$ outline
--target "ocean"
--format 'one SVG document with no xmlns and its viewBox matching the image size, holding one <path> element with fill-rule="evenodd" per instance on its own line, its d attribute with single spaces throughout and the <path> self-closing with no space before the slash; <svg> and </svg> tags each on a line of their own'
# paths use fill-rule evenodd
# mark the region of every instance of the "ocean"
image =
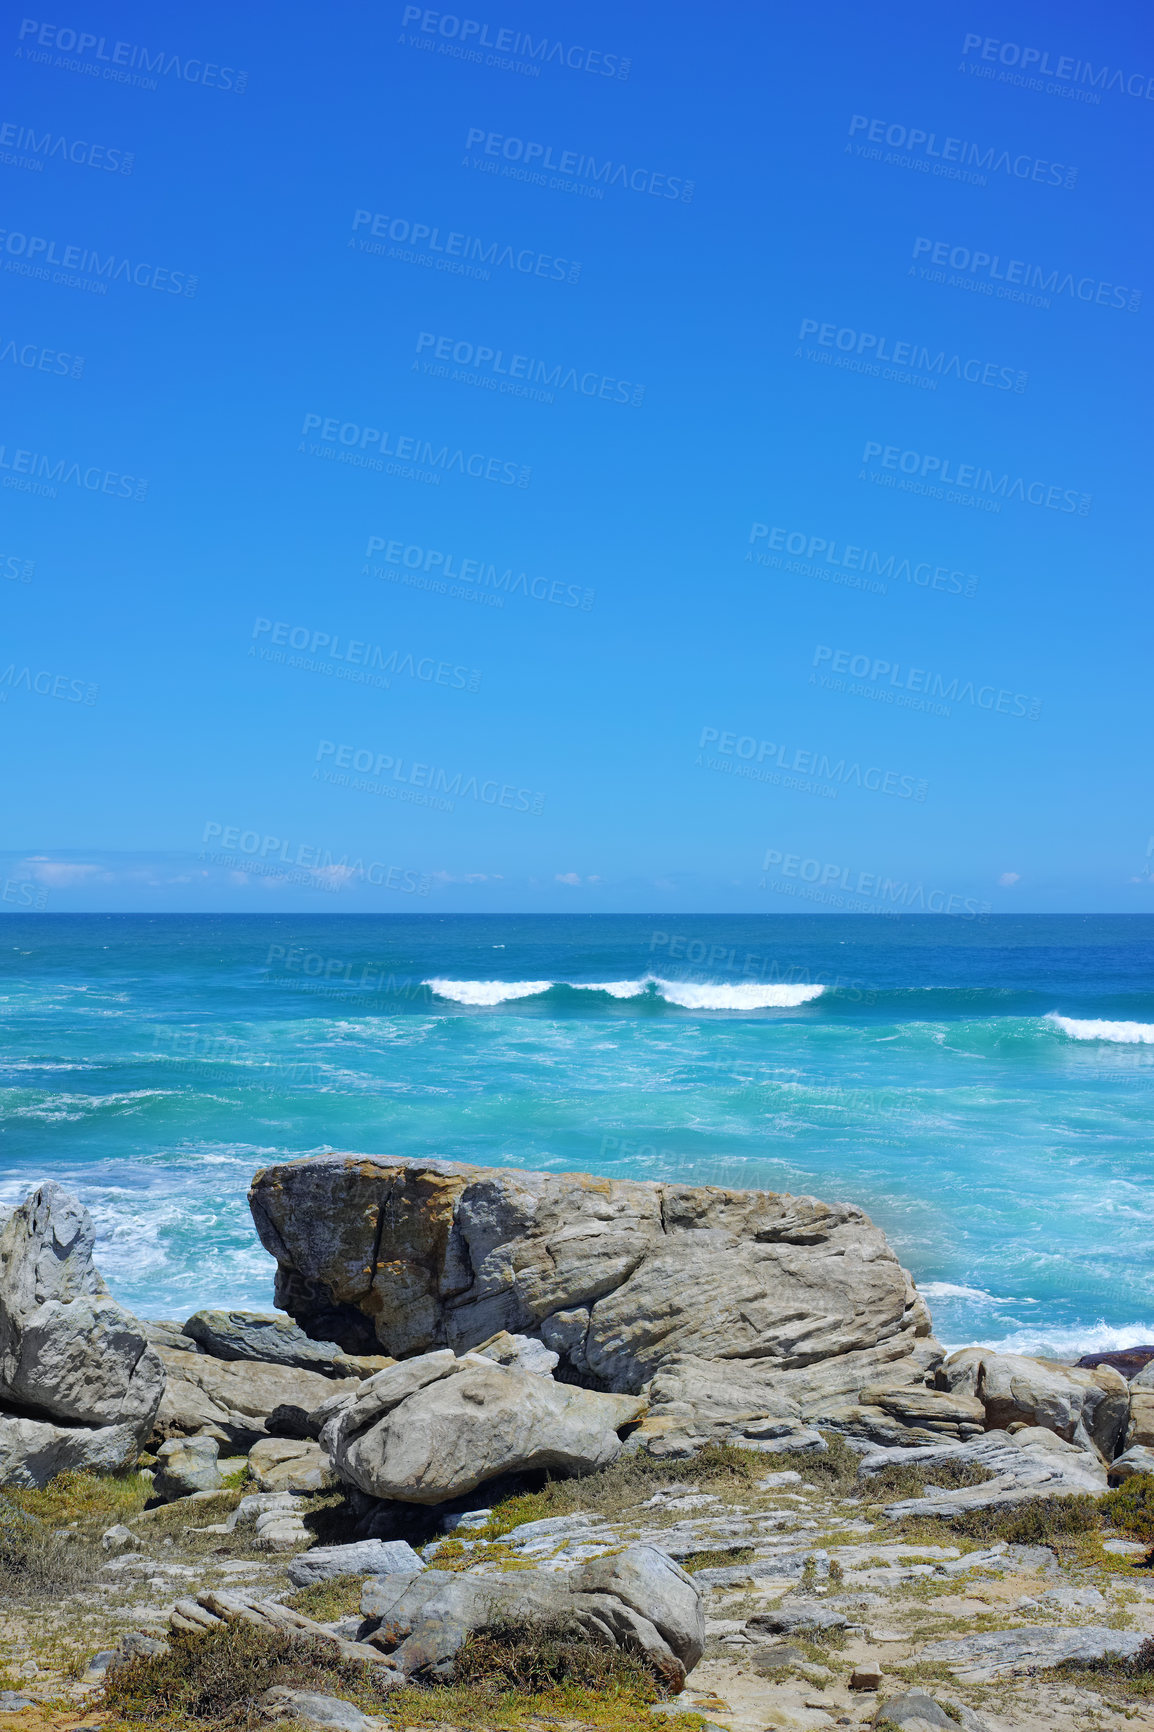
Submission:
<svg viewBox="0 0 1154 1732">
<path fill-rule="evenodd" d="M 1154 1074 L 1154 916 L 654 916 L 163 916 L 8 914 L 0 925 L 0 1203 L 7 1209 L 48 1176 L 80 1194 L 99 1226 L 98 1260 L 114 1293 L 142 1316 L 183 1318 L 208 1303 L 270 1308 L 273 1266 L 252 1231 L 245 1190 L 258 1166 L 329 1150 L 428 1156 L 510 1166 L 812 1193 L 859 1203 L 884 1229 L 928 1300 L 942 1340 L 1064 1355 L 1154 1340 L 1154 1258 L 1151 1241 Z"/>
</svg>

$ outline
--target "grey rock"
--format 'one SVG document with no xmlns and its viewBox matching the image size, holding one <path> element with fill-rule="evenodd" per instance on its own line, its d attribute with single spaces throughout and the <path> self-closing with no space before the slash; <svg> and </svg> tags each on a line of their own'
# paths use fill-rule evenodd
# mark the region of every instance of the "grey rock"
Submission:
<svg viewBox="0 0 1154 1732">
<path fill-rule="evenodd" d="M 103 1533 L 101 1537 L 101 1543 L 104 1550 L 109 1551 L 118 1551 L 129 1545 L 135 1543 L 135 1537 L 130 1529 L 124 1524 L 115 1524 Z"/>
<path fill-rule="evenodd" d="M 1149 1448 L 1154 1445 L 1154 1388 L 1145 1386 L 1135 1387 L 1131 1384 L 1129 1404 L 1129 1419 L 1124 1438 L 1124 1445 L 1127 1450 L 1135 1446 Z"/>
<path fill-rule="evenodd" d="M 0 1712 L 7 1713 L 14 1713 L 26 1708 L 38 1706 L 38 1702 L 34 1699 L 11 1690 L 3 1689 L 0 1693 Z"/>
<path fill-rule="evenodd" d="M 592 1374 L 614 1392 L 637 1392 L 671 1355 L 690 1355 L 733 1372 L 755 1360 L 780 1371 L 888 1345 L 872 1367 L 909 1354 L 917 1336 L 929 1335 L 929 1313 L 881 1233 L 858 1208 L 804 1197 L 473 1166 L 436 1160 L 332 1155 L 279 1164 L 256 1174 L 249 1195 L 258 1234 L 278 1263 L 276 1302 L 307 1326 L 342 1306 L 370 1319 L 383 1350 L 400 1357 L 476 1347 L 500 1331 L 538 1336 L 576 1372 Z M 790 1416 L 789 1408 L 763 1402 L 747 1414 Z"/>
<path fill-rule="evenodd" d="M 86 1471 L 98 1474 L 114 1474 L 132 1466 L 141 1452 L 141 1427 L 136 1424 L 100 1426 L 67 1426 L 0 1412 L 0 1487 L 41 1488 L 59 1474 L 71 1471 Z"/>
<path fill-rule="evenodd" d="M 916 1449 L 879 1449 L 863 1457 L 859 1469 L 867 1477 L 893 1462 L 914 1464 L 931 1468 L 935 1462 L 978 1463 L 995 1476 L 982 1485 L 951 1490 L 928 1491 L 925 1497 L 897 1501 L 884 1507 L 892 1520 L 907 1516 L 947 1516 L 967 1510 L 1010 1505 L 1040 1496 L 1060 1496 L 1103 1492 L 1106 1488 L 1106 1470 L 1095 1455 L 1085 1450 L 1055 1453 L 1052 1449 L 1020 1444 L 1017 1438 L 997 1430 L 965 1443 L 928 1446 Z"/>
<path fill-rule="evenodd" d="M 94 1227 L 85 1208 L 55 1183 L 48 1182 L 35 1189 L 11 1215 L 0 1232 L 0 1399 L 26 1416 L 66 1427 L 129 1427 L 141 1443 L 149 1434 L 164 1386 L 164 1369 L 135 1318 L 109 1295 L 93 1261 Z"/>
<path fill-rule="evenodd" d="M 157 1349 L 167 1374 L 167 1383 L 155 1422 L 157 1434 L 164 1439 L 206 1432 L 227 1445 L 248 1449 L 262 1438 L 271 1434 L 307 1438 L 307 1415 L 324 1400 L 353 1392 L 361 1380 L 354 1377 L 338 1382 L 314 1372 L 257 1361 L 223 1361 L 204 1354 L 161 1348 Z"/>
<path fill-rule="evenodd" d="M 336 1342 L 311 1339 L 295 1322 L 284 1316 L 220 1309 L 204 1309 L 192 1315 L 182 1327 L 183 1333 L 210 1356 L 225 1361 L 255 1361 L 315 1372 L 328 1377 L 366 1377 L 388 1364 L 387 1357 L 366 1358 L 348 1355 Z"/>
<path fill-rule="evenodd" d="M 1042 1427 L 1085 1449 L 1095 1449 L 1107 1460 L 1112 1457 L 1127 1427 L 1130 1398 L 1127 1382 L 1116 1369 L 1103 1363 L 1092 1369 L 1081 1369 L 1027 1356 L 1000 1354 L 976 1347 L 963 1349 L 949 1356 L 938 1374 L 941 1385 L 955 1394 L 971 1395 L 984 1405 L 988 1429 L 1005 1429 L 1015 1423 Z"/>
<path fill-rule="evenodd" d="M 960 1680 L 982 1682 L 1023 1675 L 1036 1668 L 1049 1669 L 1069 1660 L 1094 1660 L 1113 1654 L 1129 1659 L 1147 1638 L 1145 1632 L 1117 1630 L 1087 1624 L 1083 1626 L 1030 1627 L 1013 1630 L 990 1632 L 928 1644 L 917 1657 L 920 1662 L 948 1665 Z"/>
<path fill-rule="evenodd" d="M 1067 1611 L 1075 1611 L 1089 1609 L 1097 1610 L 1106 1608 L 1107 1602 L 1103 1595 L 1094 1587 L 1056 1586 L 1043 1591 L 1038 1597 L 1043 1604 L 1054 1604 Z"/>
<path fill-rule="evenodd" d="M 309 1440 L 277 1438 L 265 1438 L 254 1445 L 248 1456 L 249 1471 L 262 1493 L 290 1492 L 295 1493 L 315 1493 L 326 1489 L 336 1483 L 336 1476 L 326 1453 L 315 1443 Z"/>
<path fill-rule="evenodd" d="M 473 1350 L 478 1354 L 515 1369 L 543 1376 L 551 1375 L 559 1362 L 560 1354 L 545 1346 L 543 1342 L 527 1335 L 501 1331 Z"/>
<path fill-rule="evenodd" d="M 288 1576 L 295 1586 L 301 1588 L 342 1575 L 389 1575 L 424 1571 L 425 1566 L 416 1552 L 404 1541 L 365 1540 L 343 1545 L 315 1548 L 291 1560 L 288 1565 Z"/>
<path fill-rule="evenodd" d="M 153 1489 L 157 1496 L 171 1500 L 197 1492 L 218 1491 L 222 1484 L 219 1462 L 219 1443 L 211 1436 L 196 1436 L 168 1440 L 159 1449 Z"/>
<path fill-rule="evenodd" d="M 1154 1449 L 1141 1445 L 1136 1445 L 1129 1448 L 1109 1464 L 1108 1473 L 1112 1483 L 1121 1483 L 1132 1475 L 1154 1473 Z"/>
<path fill-rule="evenodd" d="M 183 1324 L 169 1320 L 141 1320 L 141 1329 L 148 1343 L 157 1349 L 163 1347 L 173 1351 L 202 1352 L 200 1345 L 185 1333 Z"/>
<path fill-rule="evenodd" d="M 704 1651 L 704 1627 L 700 1591 L 693 1579 L 656 1548 L 640 1545 L 594 1560 L 568 1573 L 526 1570 L 492 1578 L 438 1571 L 384 1577 L 366 1585 L 360 1605 L 366 1620 L 359 1637 L 381 1647 L 409 1678 L 450 1678 L 456 1653 L 470 1633 L 498 1623 L 528 1624 L 561 1620 L 596 1640 L 606 1641 L 644 1655 L 676 1690 Z"/>
<path fill-rule="evenodd" d="M 909 1732 L 922 1732 L 922 1728 L 944 1728 L 951 1732 L 957 1732 L 958 1720 L 950 1715 L 924 1690 L 914 1689 L 900 1696 L 892 1698 L 880 1706 L 874 1718 L 874 1725 L 879 1728 L 909 1728 Z"/>
<path fill-rule="evenodd" d="M 331 1729 L 335 1732 L 368 1732 L 381 1722 L 368 1719 L 354 1704 L 337 1698 L 278 1685 L 268 1690 L 257 1700 L 256 1707 L 260 1720 L 272 1723 L 282 1720 L 290 1720 L 311 1728 Z"/>
<path fill-rule="evenodd" d="M 644 1398 L 598 1393 L 506 1367 L 472 1353 L 459 1358 L 444 1349 L 403 1362 L 362 1383 L 354 1400 L 325 1424 L 321 1440 L 341 1478 L 371 1497 L 434 1505 L 468 1493 L 487 1480 L 506 1472 L 545 1469 L 571 1474 L 592 1471 L 612 1463 L 622 1448 L 617 1432 L 645 1412 Z"/>
<path fill-rule="evenodd" d="M 848 1621 L 845 1615 L 820 1602 L 798 1600 L 791 1603 L 785 1603 L 750 1618 L 743 1628 L 761 1640 L 765 1634 L 782 1635 L 809 1630 L 825 1630 L 846 1628 Z"/>
</svg>

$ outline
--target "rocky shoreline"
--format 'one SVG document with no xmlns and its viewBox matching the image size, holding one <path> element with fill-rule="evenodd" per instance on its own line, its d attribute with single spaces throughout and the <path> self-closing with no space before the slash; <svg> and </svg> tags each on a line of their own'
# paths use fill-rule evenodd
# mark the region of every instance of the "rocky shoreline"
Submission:
<svg viewBox="0 0 1154 1732">
<path fill-rule="evenodd" d="M 849 1724 L 966 1726 L 967 1732 L 1153 1721 L 1142 1680 L 1154 1671 L 1154 1595 L 1143 1572 L 1154 1519 L 1154 1348 L 1067 1365 L 973 1348 L 946 1354 L 913 1282 L 862 1210 L 808 1197 L 334 1154 L 258 1172 L 249 1196 L 259 1237 L 277 1262 L 276 1315 L 207 1309 L 180 1323 L 139 1322 L 110 1296 L 95 1264 L 92 1221 L 58 1185 L 40 1185 L 0 1230 L 0 1585 L 9 1677 L 31 1689 L 0 1700 L 28 1728 L 83 1725 L 90 1700 L 132 1711 L 123 1680 L 221 1642 L 260 1642 L 368 1680 L 370 1714 L 349 1696 L 272 1684 L 234 1711 L 235 1724 L 347 1725 L 418 1724 L 478 1663 L 527 1630 L 637 1673 L 622 1726 L 687 1712 L 734 1731 Z M 35 1558 L 69 1546 L 91 1547 L 88 1586 L 58 1603 L 103 1646 L 71 1661 L 72 1679 L 33 1658 L 30 1630 L 48 1615 L 34 1596 Z M 72 1496 L 79 1518 L 51 1531 L 36 1513 Z M 127 1517 L 93 1529 L 92 1504 Z"/>
</svg>

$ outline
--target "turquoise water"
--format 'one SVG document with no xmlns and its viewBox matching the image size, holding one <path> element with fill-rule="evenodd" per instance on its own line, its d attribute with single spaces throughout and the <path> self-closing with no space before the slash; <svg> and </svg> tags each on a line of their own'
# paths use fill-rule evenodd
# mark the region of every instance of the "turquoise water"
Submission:
<svg viewBox="0 0 1154 1732">
<path fill-rule="evenodd" d="M 115 1293 L 145 1316 L 184 1316 L 204 1303 L 270 1304 L 272 1265 L 254 1238 L 245 1199 L 249 1177 L 262 1164 L 332 1149 L 803 1191 L 856 1201 L 883 1225 L 929 1300 L 941 1338 L 1067 1352 L 1154 1339 L 1154 1265 L 1150 1236 L 1154 1107 L 1154 917 L 867 917 L 9 916 L 0 924 L 0 1201 L 9 1206 L 49 1175 L 77 1190 L 98 1221 L 100 1262 Z"/>
</svg>

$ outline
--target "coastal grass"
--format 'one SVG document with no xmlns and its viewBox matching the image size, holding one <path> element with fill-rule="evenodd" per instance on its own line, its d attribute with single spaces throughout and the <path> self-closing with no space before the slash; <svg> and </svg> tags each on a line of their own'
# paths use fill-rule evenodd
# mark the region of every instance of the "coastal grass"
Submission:
<svg viewBox="0 0 1154 1732">
<path fill-rule="evenodd" d="M 109 1674 L 101 1693 L 100 1706 L 131 1724 L 176 1727 L 244 1728 L 254 1721 L 254 1703 L 269 1689 L 280 1685 L 350 1699 L 366 1713 L 381 1714 L 388 1700 L 379 1668 L 369 1662 L 341 1660 L 326 1643 L 296 1639 L 239 1622 L 208 1632 L 171 1632 L 168 1653 L 133 1658 Z"/>
<path fill-rule="evenodd" d="M 750 1562 L 756 1554 L 753 1546 L 734 1546 L 732 1547 L 698 1551 L 684 1556 L 678 1560 L 683 1568 L 691 1575 L 703 1569 L 734 1566 Z"/>
<path fill-rule="evenodd" d="M 1099 1507 L 1106 1522 L 1134 1539 L 1154 1543 L 1154 1474 L 1137 1474 L 1131 1476 L 1099 1500 Z"/>
<path fill-rule="evenodd" d="M 548 1479 L 537 1489 L 514 1491 L 494 1504 L 492 1518 L 485 1528 L 476 1531 L 476 1538 L 497 1540 L 525 1522 L 582 1511 L 613 1518 L 645 1501 L 658 1486 L 675 1481 L 720 1494 L 751 1490 L 766 1471 L 765 1454 L 711 1442 L 693 1458 L 672 1461 L 657 1459 L 641 1452 L 623 1456 L 606 1469 L 578 1478 Z"/>
<path fill-rule="evenodd" d="M 868 1503 L 881 1504 L 909 1498 L 921 1498 L 925 1493 L 926 1484 L 931 1484 L 949 1490 L 979 1486 L 995 1476 L 979 1463 L 971 1462 L 954 1463 L 947 1460 L 940 1460 L 934 1463 L 904 1464 L 890 1463 L 864 1481 Z"/>
<path fill-rule="evenodd" d="M 0 1497 L 0 1600 L 11 1604 L 24 1605 L 55 1601 L 80 1590 L 95 1579 L 106 1557 L 93 1540 L 72 1529 L 55 1528 L 6 1497 Z"/>
<path fill-rule="evenodd" d="M 141 1511 L 152 1494 L 152 1483 L 137 1471 L 105 1476 L 80 1470 L 59 1474 L 42 1489 L 9 1488 L 2 1493 L 3 1500 L 50 1526 L 77 1525 L 105 1530 L 109 1526 L 130 1520 Z"/>
<path fill-rule="evenodd" d="M 282 1600 L 284 1605 L 318 1622 L 327 1623 L 351 1616 L 359 1612 L 361 1594 L 365 1584 L 364 1575 L 347 1574 L 337 1576 L 301 1589 Z"/>
<path fill-rule="evenodd" d="M 1048 1675 L 1072 1683 L 1090 1684 L 1108 1699 L 1112 1697 L 1123 1702 L 1154 1699 L 1154 1637 L 1147 1639 L 1133 1656 L 1127 1658 L 1117 1655 L 1109 1654 L 1100 1659 L 1081 1661 L 1068 1661 Z"/>
</svg>

